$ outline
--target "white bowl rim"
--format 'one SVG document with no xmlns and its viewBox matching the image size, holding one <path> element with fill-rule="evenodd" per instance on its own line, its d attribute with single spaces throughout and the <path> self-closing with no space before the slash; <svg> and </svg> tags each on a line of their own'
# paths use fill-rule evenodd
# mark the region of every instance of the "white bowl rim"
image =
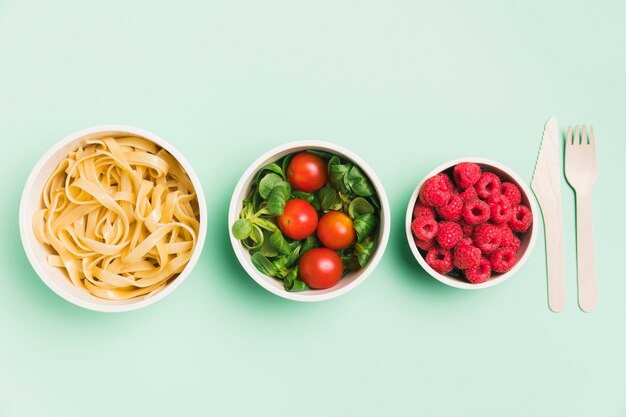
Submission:
<svg viewBox="0 0 626 417">
<path fill-rule="evenodd" d="M 374 270 L 380 261 L 385 251 L 389 239 L 391 222 L 389 201 L 381 181 L 368 164 L 353 152 L 335 143 L 317 140 L 299 140 L 286 143 L 273 148 L 258 157 L 246 170 L 242 175 L 233 192 L 230 204 L 227 227 L 233 249 L 240 263 L 248 274 L 261 286 L 272 293 L 281 297 L 295 301 L 312 302 L 327 300 L 334 298 L 346 293 L 360 285 Z M 321 294 L 314 294 L 305 295 L 299 292 L 289 292 L 283 289 L 270 285 L 269 280 L 274 278 L 266 276 L 256 269 L 252 263 L 245 256 L 246 250 L 241 243 L 231 233 L 232 224 L 240 217 L 237 208 L 244 187 L 248 181 L 262 166 L 265 161 L 284 151 L 300 147 L 325 148 L 333 152 L 341 153 L 361 168 L 373 184 L 381 204 L 381 210 L 385 215 L 379 229 L 380 235 L 376 252 L 359 276 L 353 281 L 345 286 L 333 291 Z"/>
<path fill-rule="evenodd" d="M 538 230 L 538 212 L 530 191 L 524 180 L 512 169 L 496 161 L 480 157 L 463 157 L 448 161 L 440 165 L 429 172 L 416 187 L 409 201 L 406 213 L 406 234 L 409 246 L 414 256 L 423 268 L 433 277 L 445 284 L 456 288 L 474 290 L 491 287 L 501 283 L 513 276 L 524 264 L 530 256 L 533 250 L 537 236 Z M 452 167 L 460 162 L 474 162 L 480 164 L 489 165 L 506 173 L 518 183 L 527 198 L 533 215 L 533 226 L 528 245 L 522 256 L 511 270 L 483 283 L 475 284 L 459 280 L 437 272 L 427 264 L 414 242 L 411 227 L 413 209 L 418 197 L 419 191 L 426 180 L 431 177 Z"/>
<path fill-rule="evenodd" d="M 24 186 L 20 202 L 19 219 L 20 237 L 29 262 L 42 281 L 54 292 L 63 299 L 83 308 L 101 312 L 122 312 L 135 310 L 155 303 L 171 293 L 185 281 L 195 266 L 201 254 L 206 236 L 207 218 L 206 204 L 200 180 L 190 164 L 176 148 L 159 136 L 149 131 L 132 126 L 117 124 L 105 124 L 86 128 L 70 134 L 59 141 L 46 151 L 32 169 Z M 26 215 L 28 198 L 33 191 L 33 184 L 38 177 L 45 164 L 62 148 L 88 135 L 109 131 L 118 131 L 137 135 L 145 138 L 165 149 L 182 165 L 194 186 L 197 197 L 200 215 L 200 227 L 196 246 L 190 259 L 182 272 L 163 289 L 150 297 L 139 299 L 134 303 L 109 305 L 97 303 L 78 298 L 72 294 L 68 293 L 46 274 L 46 271 L 41 268 L 33 251 L 28 242 L 28 233 L 32 234 L 31 219 Z M 41 193 L 40 189 L 35 191 Z"/>
</svg>

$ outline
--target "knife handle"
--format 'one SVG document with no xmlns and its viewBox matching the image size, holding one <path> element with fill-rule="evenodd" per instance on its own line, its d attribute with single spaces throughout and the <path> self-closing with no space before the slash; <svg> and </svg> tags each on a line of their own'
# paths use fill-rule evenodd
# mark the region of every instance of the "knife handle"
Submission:
<svg viewBox="0 0 626 417">
<path fill-rule="evenodd" d="M 595 264 L 595 256 L 592 227 L 592 209 L 591 196 L 590 192 L 582 193 L 576 192 L 577 241 L 578 288 L 578 300 L 580 308 L 586 312 L 591 312 L 596 308 L 597 302 L 597 294 Z"/>
<path fill-rule="evenodd" d="M 551 208 L 547 209 L 541 208 L 543 214 L 546 245 L 547 279 L 548 287 L 548 302 L 550 310 L 556 313 L 562 311 L 565 306 L 564 260 L 563 253 L 563 231 L 561 213 L 556 210 L 560 210 L 560 204 L 551 204 Z"/>
</svg>

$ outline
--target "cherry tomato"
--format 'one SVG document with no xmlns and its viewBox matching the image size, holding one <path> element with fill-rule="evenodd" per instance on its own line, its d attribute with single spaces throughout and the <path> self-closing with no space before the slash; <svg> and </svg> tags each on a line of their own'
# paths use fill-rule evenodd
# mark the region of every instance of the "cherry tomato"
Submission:
<svg viewBox="0 0 626 417">
<path fill-rule="evenodd" d="M 337 250 L 345 248 L 349 246 L 354 242 L 356 235 L 352 220 L 344 213 L 337 211 L 330 211 L 323 216 L 319 221 L 317 229 L 317 234 L 323 245 L 330 249 Z"/>
<path fill-rule="evenodd" d="M 283 215 L 277 217 L 277 222 L 279 227 L 283 234 L 292 239 L 299 240 L 303 239 L 314 233 L 318 223 L 318 216 L 316 211 L 312 205 L 306 201 L 299 199 L 288 200 L 285 206 Z"/>
<path fill-rule="evenodd" d="M 309 192 L 317 191 L 325 185 L 328 179 L 328 164 L 323 158 L 309 152 L 301 152 L 293 157 L 290 162 L 287 169 L 287 177 L 288 181 L 293 188 L 300 191 Z"/>
<path fill-rule="evenodd" d="M 303 254 L 299 262 L 298 271 L 301 280 L 311 288 L 316 289 L 322 289 L 329 288 L 337 284 L 343 275 L 343 263 L 339 255 L 335 252 L 326 248 L 315 248 L 309 250 Z"/>
</svg>

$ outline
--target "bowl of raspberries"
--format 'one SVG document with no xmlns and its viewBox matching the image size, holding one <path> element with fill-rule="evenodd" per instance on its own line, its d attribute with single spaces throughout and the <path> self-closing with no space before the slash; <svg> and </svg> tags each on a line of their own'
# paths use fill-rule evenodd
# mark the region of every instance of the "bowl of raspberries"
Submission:
<svg viewBox="0 0 626 417">
<path fill-rule="evenodd" d="M 448 162 L 431 171 L 417 187 L 410 200 L 406 216 L 407 237 L 413 254 L 424 269 L 436 279 L 450 286 L 465 289 L 478 289 L 492 286 L 504 281 L 520 269 L 531 253 L 536 237 L 537 210 L 529 197 L 530 192 L 527 186 L 515 172 L 497 162 L 480 158 L 463 158 Z"/>
</svg>

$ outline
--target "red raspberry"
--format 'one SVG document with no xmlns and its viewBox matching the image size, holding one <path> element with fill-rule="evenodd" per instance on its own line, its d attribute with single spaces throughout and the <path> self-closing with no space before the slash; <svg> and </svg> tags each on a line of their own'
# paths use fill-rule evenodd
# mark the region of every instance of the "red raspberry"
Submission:
<svg viewBox="0 0 626 417">
<path fill-rule="evenodd" d="M 487 281 L 491 274 L 491 265 L 488 259 L 482 256 L 478 264 L 465 270 L 465 275 L 469 282 L 475 284 L 481 283 Z"/>
<path fill-rule="evenodd" d="M 505 223 L 509 221 L 511 217 L 511 205 L 508 199 L 504 195 L 500 194 L 494 194 L 489 198 L 488 202 L 490 209 L 490 219 L 495 223 Z"/>
<path fill-rule="evenodd" d="M 451 196 L 449 201 L 444 205 L 436 208 L 437 212 L 442 219 L 452 221 L 458 221 L 461 217 L 461 212 L 463 208 L 463 202 L 461 198 L 458 194 L 453 193 Z"/>
<path fill-rule="evenodd" d="M 426 206 L 419 202 L 418 201 L 415 205 L 413 212 L 413 218 L 422 217 L 430 217 L 434 218 L 435 216 L 435 210 L 431 207 Z"/>
<path fill-rule="evenodd" d="M 423 240 L 416 238 L 418 237 L 413 236 L 416 246 L 420 249 L 427 251 L 434 245 L 434 241 L 433 239 L 429 240 Z"/>
<path fill-rule="evenodd" d="M 461 227 L 463 232 L 463 236 L 466 237 L 471 237 L 473 233 L 474 227 L 474 226 L 469 224 L 464 220 L 462 219 L 458 221 L 458 223 Z"/>
<path fill-rule="evenodd" d="M 501 193 L 506 196 L 510 203 L 512 207 L 519 205 L 521 202 L 521 192 L 519 188 L 514 184 L 509 182 L 505 182 L 501 184 Z"/>
<path fill-rule="evenodd" d="M 436 238 L 437 241 L 440 246 L 445 249 L 450 249 L 454 247 L 463 237 L 463 233 L 461 228 L 458 223 L 446 221 L 439 223 Z"/>
<path fill-rule="evenodd" d="M 472 267 L 478 264 L 481 258 L 481 253 L 480 249 L 466 242 L 466 239 L 463 239 L 454 249 L 454 256 L 453 260 L 454 266 L 460 269 L 464 270 Z"/>
<path fill-rule="evenodd" d="M 483 199 L 487 199 L 493 195 L 499 193 L 501 186 L 501 182 L 498 176 L 490 172 L 484 172 L 480 177 L 475 186 L 478 196 Z"/>
<path fill-rule="evenodd" d="M 483 253 L 487 255 L 491 254 L 494 250 L 498 248 L 501 242 L 501 232 L 498 226 L 493 225 L 489 224 L 481 224 L 476 227 L 474 231 L 473 237 L 474 243 Z"/>
<path fill-rule="evenodd" d="M 458 245 L 464 244 L 468 245 L 472 245 L 473 247 L 473 241 L 471 237 L 464 237 L 464 238 L 460 240 L 457 244 Z"/>
<path fill-rule="evenodd" d="M 472 185 L 464 190 L 464 191 L 459 194 L 463 201 L 466 202 L 474 200 L 478 198 L 478 196 L 474 187 Z"/>
<path fill-rule="evenodd" d="M 474 163 L 464 162 L 465 163 L 460 163 L 455 166 L 453 174 L 455 181 L 458 186 L 463 189 L 467 188 L 471 186 L 477 182 L 481 175 L 481 167 Z"/>
<path fill-rule="evenodd" d="M 516 264 L 517 260 L 516 251 L 512 248 L 498 248 L 490 255 L 490 259 L 491 265 L 492 270 L 496 272 L 503 273 L 508 271 Z"/>
<path fill-rule="evenodd" d="M 454 192 L 455 187 L 452 181 L 448 175 L 443 173 L 437 175 L 441 176 L 441 179 L 444 190 L 450 191 L 451 193 Z"/>
<path fill-rule="evenodd" d="M 419 217 L 412 221 L 411 229 L 415 237 L 422 240 L 430 240 L 434 238 L 437 234 L 438 230 L 438 225 L 435 219 L 430 217 Z"/>
<path fill-rule="evenodd" d="M 450 198 L 451 192 L 451 184 L 449 178 L 444 174 L 438 174 L 425 181 L 420 191 L 419 198 L 422 203 L 428 206 L 437 207 L 446 204 Z"/>
<path fill-rule="evenodd" d="M 428 252 L 426 256 L 426 263 L 430 266 L 437 272 L 441 274 L 446 274 L 450 272 L 454 268 L 452 260 L 452 254 L 450 250 L 446 249 L 437 246 L 433 246 Z"/>
<path fill-rule="evenodd" d="M 512 213 L 511 218 L 508 223 L 511 229 L 515 232 L 523 233 L 529 228 L 532 222 L 532 213 L 528 207 L 521 205 L 519 205 L 512 208 Z"/>
<path fill-rule="evenodd" d="M 519 238 L 515 235 L 507 224 L 500 225 L 501 236 L 501 240 L 500 247 L 505 247 L 512 248 L 517 251 L 521 244 Z"/>
<path fill-rule="evenodd" d="M 465 204 L 462 211 L 462 218 L 470 225 L 474 225 L 485 222 L 489 219 L 490 215 L 490 210 L 489 205 L 485 202 L 477 199 L 466 203 Z"/>
</svg>

